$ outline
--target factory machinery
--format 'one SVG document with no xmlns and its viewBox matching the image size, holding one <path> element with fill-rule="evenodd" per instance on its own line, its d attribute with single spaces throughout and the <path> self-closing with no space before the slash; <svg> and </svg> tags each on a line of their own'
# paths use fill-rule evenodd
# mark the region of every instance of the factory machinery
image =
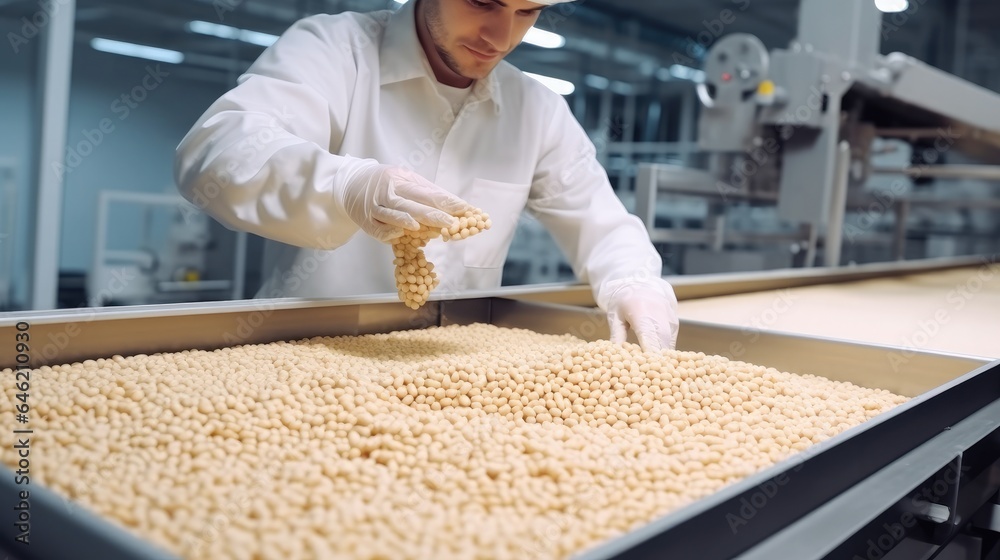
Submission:
<svg viewBox="0 0 1000 560">
<path fill-rule="evenodd" d="M 986 193 L 971 197 L 942 188 L 930 195 L 912 184 L 940 180 L 978 181 L 987 192 L 1000 177 L 1000 166 L 943 163 L 949 161 L 1000 163 L 1000 96 L 900 53 L 880 55 L 881 39 L 893 29 L 871 0 L 801 0 L 797 36 L 788 49 L 767 50 L 759 38 L 746 34 L 727 35 L 715 43 L 705 57 L 705 81 L 697 86 L 702 107 L 698 129 L 698 145 L 707 170 L 662 164 L 642 164 L 637 172 L 636 209 L 655 242 L 694 246 L 687 252 L 685 272 L 694 273 L 813 265 L 821 255 L 824 266 L 839 266 L 846 241 L 852 248 L 866 244 L 892 245 L 875 260 L 902 259 L 906 254 L 907 220 L 918 211 L 924 210 L 929 220 L 940 222 L 944 213 L 994 212 L 972 226 L 987 243 L 996 238 L 998 200 Z M 659 192 L 701 197 L 711 202 L 705 230 L 659 227 L 656 222 L 656 202 Z M 734 212 L 734 204 L 773 208 L 788 227 L 768 230 L 752 217 Z M 801 248 L 795 257 L 788 251 L 772 251 L 768 260 L 766 247 Z M 854 212 L 858 221 L 845 223 L 845 215 Z M 938 256 L 962 255 L 953 248 Z M 749 227 L 735 227 L 738 221 L 749 222 Z M 996 250 L 992 247 L 967 253 Z"/>
<path fill-rule="evenodd" d="M 973 559 L 1000 558 L 1000 360 L 758 330 L 750 341 L 741 327 L 682 320 L 678 347 L 684 350 L 731 356 L 740 342 L 739 359 L 785 371 L 818 375 L 914 397 L 907 403 L 640 528 L 584 553 L 582 559 L 698 558 L 703 559 L 926 558 Z M 352 335 L 481 322 L 551 334 L 569 333 L 591 341 L 609 336 L 604 314 L 596 309 L 587 286 L 551 285 L 463 295 L 461 299 L 433 300 L 416 312 L 389 298 L 331 301 L 271 300 L 37 312 L 0 319 L 0 339 L 14 341 L 15 321 L 29 321 L 40 367 L 93 358 L 224 347 L 328 335 Z M 164 552 L 80 508 L 75 508 L 33 482 L 31 545 L 14 551 L 17 558 L 68 558 L 85 549 L 92 558 L 171 558 Z M 978 259 L 952 259 L 840 268 L 673 278 L 683 308 L 684 301 L 815 285 L 844 284 L 874 278 L 907 278 L 911 275 L 966 270 L 972 276 L 984 266 Z M 0 503 L 7 504 L 0 528 L 3 548 L 14 542 L 15 528 L 12 518 L 18 489 L 12 471 L 0 467 Z M 0 346 L 0 367 L 13 366 L 13 343 Z"/>
</svg>

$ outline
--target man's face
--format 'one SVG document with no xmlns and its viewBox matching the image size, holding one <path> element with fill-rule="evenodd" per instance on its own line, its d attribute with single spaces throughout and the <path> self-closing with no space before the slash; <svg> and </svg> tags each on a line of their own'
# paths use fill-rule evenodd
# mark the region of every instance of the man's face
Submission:
<svg viewBox="0 0 1000 560">
<path fill-rule="evenodd" d="M 537 20 L 541 9 L 546 6 L 525 0 L 420 0 L 425 4 L 427 29 L 437 52 L 444 64 L 454 73 L 465 78 L 476 80 L 485 78 L 496 65 L 520 43 L 527 32 Z"/>
</svg>

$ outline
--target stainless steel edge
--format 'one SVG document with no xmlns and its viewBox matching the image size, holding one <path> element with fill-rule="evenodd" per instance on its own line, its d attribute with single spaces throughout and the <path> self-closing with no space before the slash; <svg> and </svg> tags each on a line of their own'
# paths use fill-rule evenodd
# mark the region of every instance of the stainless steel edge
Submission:
<svg viewBox="0 0 1000 560">
<path fill-rule="evenodd" d="M 666 277 L 681 300 L 728 295 L 767 290 L 898 276 L 973 266 L 985 263 L 984 256 L 963 257 L 877 263 L 843 267 L 798 269 Z M 33 325 L 56 323 L 86 323 L 109 320 L 263 312 L 299 309 L 322 309 L 333 307 L 391 304 L 406 310 L 393 293 L 328 299 L 288 298 L 94 308 L 88 308 L 9 312 L 0 313 L 0 329 L 25 321 Z M 458 297 L 431 296 L 430 301 L 439 303 L 492 297 L 592 307 L 596 305 L 590 285 L 575 283 L 553 283 L 464 292 Z"/>
<path fill-rule="evenodd" d="M 842 267 L 787 269 L 757 272 L 744 272 L 664 277 L 673 287 L 678 300 L 687 300 L 808 286 L 901 276 L 982 265 L 990 260 L 983 256 L 968 256 L 866 264 Z M 561 284 L 550 284 L 507 290 L 493 295 L 512 299 L 592 307 L 596 305 L 591 288 L 585 285 Z"/>
<path fill-rule="evenodd" d="M 883 389 L 909 397 L 920 395 L 970 371 L 990 363 L 990 358 L 861 343 L 821 337 L 734 327 L 694 321 L 682 321 L 678 343 L 679 348 L 714 355 L 794 373 L 814 375 L 871 388 Z"/>
<path fill-rule="evenodd" d="M 694 299 L 761 291 L 901 276 L 981 265 L 986 257 L 980 256 L 865 264 L 842 267 L 821 267 L 746 273 L 735 273 L 689 276 L 672 277 L 668 279 L 674 287 L 679 299 Z"/>
<path fill-rule="evenodd" d="M 319 335 L 349 335 L 358 333 L 361 305 L 347 305 L 331 307 L 272 308 L 264 306 L 250 311 L 210 313 L 192 315 L 176 314 L 146 316 L 142 314 L 116 315 L 95 320 L 30 323 L 28 356 L 33 367 L 74 362 L 116 355 L 148 354 L 196 349 L 207 350 L 240 345 L 306 338 Z M 11 367 L 16 363 L 15 345 L 0 345 L 0 368 Z M 13 341 L 15 326 L 0 327 L 0 337 Z"/>
<path fill-rule="evenodd" d="M 542 334 L 570 334 L 587 341 L 592 341 L 609 338 L 610 330 L 605 313 L 599 309 L 544 302 L 532 302 L 503 299 L 495 299 L 493 306 L 491 320 L 493 324 L 503 327 L 529 329 Z"/>
<path fill-rule="evenodd" d="M 840 544 L 845 536 L 853 535 L 924 482 L 929 479 L 953 458 L 988 436 L 1000 427 L 1000 401 L 996 401 L 892 463 L 883 469 L 741 556 L 739 560 L 760 560 L 783 557 L 805 560 L 824 558 Z"/>
<path fill-rule="evenodd" d="M 0 550 L 12 547 L 17 560 L 46 560 L 77 557 L 82 558 L 164 560 L 178 560 L 176 556 L 153 544 L 136 536 L 124 528 L 95 514 L 78 503 L 72 502 L 35 482 L 27 486 L 15 485 L 15 473 L 0 463 L 0 496 L 6 513 L 0 525 L 0 537 L 4 538 Z M 29 491 L 30 523 L 29 544 L 25 546 L 14 544 L 19 531 L 14 522 L 14 505 L 19 503 L 20 491 Z M 86 543 L 86 549 L 72 546 L 72 543 Z"/>
</svg>

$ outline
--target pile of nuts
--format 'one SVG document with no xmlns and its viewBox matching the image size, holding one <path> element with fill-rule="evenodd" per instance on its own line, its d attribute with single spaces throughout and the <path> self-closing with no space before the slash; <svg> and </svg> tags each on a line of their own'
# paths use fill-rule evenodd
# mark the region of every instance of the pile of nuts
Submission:
<svg viewBox="0 0 1000 560">
<path fill-rule="evenodd" d="M 427 261 L 423 249 L 431 239 L 441 236 L 445 241 L 465 239 L 489 229 L 492 224 L 489 215 L 478 210 L 466 212 L 464 216 L 457 218 L 451 227 L 438 230 L 421 225 L 420 229 L 414 231 L 405 230 L 402 236 L 393 240 L 392 245 L 394 255 L 395 277 L 399 298 L 411 309 L 419 309 L 427 300 L 431 291 L 439 285 L 439 280 L 434 272 L 434 264 Z"/>
<path fill-rule="evenodd" d="M 802 376 L 694 352 L 645 353 L 638 347 L 475 324 L 353 337 L 317 337 L 298 341 L 93 360 L 32 370 L 32 484 L 41 484 L 175 554 L 192 559 L 244 558 L 481 559 L 565 558 L 686 505 L 907 401 L 905 397 L 812 376 Z M 15 425 L 15 375 L 8 369 L 1 373 L 0 425 Z M 11 429 L 0 431 L 0 459 L 10 467 L 18 462 Z"/>
</svg>

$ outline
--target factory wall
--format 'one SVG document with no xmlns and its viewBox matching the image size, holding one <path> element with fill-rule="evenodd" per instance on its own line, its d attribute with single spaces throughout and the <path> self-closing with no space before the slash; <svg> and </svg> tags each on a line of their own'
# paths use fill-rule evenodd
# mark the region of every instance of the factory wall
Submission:
<svg viewBox="0 0 1000 560">
<path fill-rule="evenodd" d="M 62 223 L 60 270 L 89 271 L 94 252 L 98 195 L 102 189 L 157 193 L 176 192 L 172 170 L 174 149 L 194 122 L 208 106 L 228 89 L 225 84 L 190 80 L 178 75 L 172 65 L 96 52 L 83 43 L 77 42 L 74 55 L 67 141 L 67 152 L 62 216 L 54 218 L 53 223 Z M 17 267 L 30 266 L 26 255 L 34 235 L 29 228 L 33 196 L 35 115 L 34 100 L 37 51 L 36 40 L 14 55 L 5 43 L 0 58 L 0 81 L 2 85 L 0 159 L 12 157 L 17 167 L 19 218 Z M 137 216 L 127 222 L 112 222 L 110 231 L 111 239 L 136 236 Z M 27 273 L 15 274 L 15 301 L 25 302 Z M 15 22 L 0 19 L 0 36 L 16 30 Z"/>
<path fill-rule="evenodd" d="M 78 47 L 75 58 L 67 140 L 68 148 L 64 204 L 61 267 L 65 269 L 88 269 L 92 256 L 98 192 L 105 189 L 138 192 L 176 192 L 173 176 L 173 157 L 176 146 L 205 109 L 226 90 L 223 84 L 214 85 L 188 81 L 172 74 L 176 71 L 171 65 L 95 52 L 87 47 Z M 136 235 L 136 230 L 119 230 L 118 235 Z"/>
<path fill-rule="evenodd" d="M 13 300 L 23 302 L 27 296 L 27 271 L 31 265 L 28 257 L 29 241 L 33 236 L 33 208 L 29 186 L 32 181 L 32 157 L 35 147 L 35 127 L 33 118 L 36 92 L 35 81 L 35 65 L 37 50 L 35 41 L 20 46 L 16 54 L 6 39 L 9 33 L 18 33 L 19 24 L 7 19 L 0 19 L 0 36 L 5 39 L 0 46 L 0 164 L 14 166 L 14 178 L 17 189 L 15 219 L 16 227 L 13 239 L 5 239 L 0 242 L 14 244 L 13 265 Z"/>
</svg>

